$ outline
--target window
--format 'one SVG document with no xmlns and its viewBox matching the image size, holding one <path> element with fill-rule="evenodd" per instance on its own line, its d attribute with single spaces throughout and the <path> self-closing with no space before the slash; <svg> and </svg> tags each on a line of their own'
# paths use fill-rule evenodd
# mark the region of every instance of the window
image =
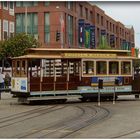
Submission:
<svg viewBox="0 0 140 140">
<path fill-rule="evenodd" d="M 85 10 L 86 19 L 88 19 L 88 9 L 86 7 Z"/>
<path fill-rule="evenodd" d="M 3 38 L 4 40 L 8 39 L 8 21 L 7 20 L 3 20 Z"/>
<path fill-rule="evenodd" d="M 36 2 L 35 0 L 33 3 L 33 6 L 37 6 L 38 4 L 37 0 Z"/>
<path fill-rule="evenodd" d="M 123 47 L 122 39 L 120 39 L 120 45 L 121 49 L 125 49 Z"/>
<path fill-rule="evenodd" d="M 16 1 L 16 7 L 26 7 L 37 6 L 38 4 L 38 2 L 36 1 L 26 1 L 22 2 L 24 1 L 20 2 L 21 1 Z"/>
<path fill-rule="evenodd" d="M 114 61 L 110 61 L 109 64 L 109 74 L 110 74 L 114 75 L 119 74 L 119 63 Z"/>
<path fill-rule="evenodd" d="M 122 29 L 122 35 L 124 38 L 124 29 Z"/>
<path fill-rule="evenodd" d="M 0 3 L 0 10 L 1 8 L 1 1 Z"/>
<path fill-rule="evenodd" d="M 10 37 L 13 37 L 14 35 L 14 22 L 10 22 L 9 25 L 9 31 Z"/>
<path fill-rule="evenodd" d="M 121 31 L 121 27 L 120 30 L 120 36 L 122 34 Z"/>
<path fill-rule="evenodd" d="M 131 74 L 131 62 L 121 62 L 121 74 L 126 74 L 127 75 Z"/>
<path fill-rule="evenodd" d="M 83 8 L 82 5 L 79 5 L 80 9 L 80 15 L 82 18 L 83 14 L 83 10 L 82 12 Z"/>
<path fill-rule="evenodd" d="M 100 18 L 100 16 L 97 12 L 97 22 L 99 25 L 100 22 L 99 16 Z"/>
<path fill-rule="evenodd" d="M 108 32 L 107 34 L 107 42 L 109 46 L 110 44 L 110 36 Z"/>
<path fill-rule="evenodd" d="M 112 25 L 110 21 L 110 31 L 112 31 Z"/>
<path fill-rule="evenodd" d="M 16 7 L 21 7 L 22 3 L 23 2 L 17 1 L 16 2 Z"/>
<path fill-rule="evenodd" d="M 94 75 L 94 61 L 83 61 L 83 75 Z"/>
<path fill-rule="evenodd" d="M 16 76 L 16 61 L 14 59 L 12 62 L 12 76 Z"/>
<path fill-rule="evenodd" d="M 116 25 L 116 35 L 118 32 L 118 27 Z"/>
<path fill-rule="evenodd" d="M 27 33 L 33 35 L 37 35 L 38 33 L 38 18 L 37 13 L 28 13 L 27 16 Z M 16 33 L 25 32 L 25 13 L 23 14 L 16 14 Z"/>
<path fill-rule="evenodd" d="M 27 76 L 27 61 L 25 60 L 14 60 L 16 61 L 12 61 L 12 66 L 13 76 L 17 77 L 21 76 L 19 77 L 23 77 Z"/>
<path fill-rule="evenodd" d="M 93 13 L 94 12 L 90 11 L 90 20 L 93 21 Z"/>
<path fill-rule="evenodd" d="M 21 62 L 21 76 L 27 76 L 27 61 L 23 60 Z"/>
<path fill-rule="evenodd" d="M 49 6 L 50 4 L 50 2 L 49 1 L 45 1 L 45 6 Z"/>
<path fill-rule="evenodd" d="M 70 1 L 68 1 L 67 6 L 68 9 L 73 10 L 73 3 Z"/>
<path fill-rule="evenodd" d="M 49 13 L 45 13 L 45 43 L 50 43 L 50 17 Z"/>
<path fill-rule="evenodd" d="M 23 16 L 22 18 L 23 14 L 16 14 L 16 31 L 17 33 L 22 32 L 23 32 L 23 28 L 22 30 L 23 27 L 23 23 L 22 20 Z"/>
<path fill-rule="evenodd" d="M 113 26 L 113 33 L 115 33 L 114 23 Z"/>
<path fill-rule="evenodd" d="M 69 15 L 68 16 L 68 24 L 67 28 L 68 36 L 67 34 L 68 38 L 68 42 L 70 48 L 73 44 L 73 17 Z"/>
<path fill-rule="evenodd" d="M 14 9 L 14 3 L 12 2 L 10 2 L 10 9 Z"/>
<path fill-rule="evenodd" d="M 33 3 L 31 2 L 25 1 L 27 2 L 23 2 L 22 5 L 24 7 L 28 7 L 33 6 Z"/>
<path fill-rule="evenodd" d="M 98 40 L 97 43 L 97 47 L 99 44 L 100 34 L 100 30 L 101 29 L 97 28 L 97 36 Z"/>
<path fill-rule="evenodd" d="M 8 3 L 9 2 L 5 1 L 3 3 L 3 9 L 8 10 Z"/>
<path fill-rule="evenodd" d="M 101 24 L 103 27 L 103 16 L 101 16 Z"/>
<path fill-rule="evenodd" d="M 96 64 L 96 68 L 97 74 L 107 74 L 107 62 L 103 61 L 97 61 Z"/>
<path fill-rule="evenodd" d="M 20 61 L 16 61 L 16 76 L 20 76 Z"/>
<path fill-rule="evenodd" d="M 107 26 L 106 24 L 108 30 L 109 28 L 109 22 L 107 20 L 106 22 Z"/>
<path fill-rule="evenodd" d="M 14 16 L 14 2 L 9 2 L 9 14 Z"/>
</svg>

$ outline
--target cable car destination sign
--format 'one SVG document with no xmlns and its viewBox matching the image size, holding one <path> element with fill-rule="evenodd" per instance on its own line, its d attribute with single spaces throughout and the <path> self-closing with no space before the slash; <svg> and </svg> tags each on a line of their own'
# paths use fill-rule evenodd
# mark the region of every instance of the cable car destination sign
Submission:
<svg viewBox="0 0 140 140">
<path fill-rule="evenodd" d="M 108 54 L 94 53 L 63 53 L 62 56 L 64 58 L 116 58 L 117 55 L 115 54 Z"/>
</svg>

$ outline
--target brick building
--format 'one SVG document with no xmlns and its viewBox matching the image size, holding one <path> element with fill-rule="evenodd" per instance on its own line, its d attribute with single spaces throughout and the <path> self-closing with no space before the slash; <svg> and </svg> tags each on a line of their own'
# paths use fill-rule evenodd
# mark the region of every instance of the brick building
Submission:
<svg viewBox="0 0 140 140">
<path fill-rule="evenodd" d="M 38 38 L 41 43 L 43 47 L 56 48 L 80 48 L 78 47 L 85 48 L 98 48 L 103 40 L 106 39 L 106 44 L 114 48 L 125 49 L 129 49 L 135 46 L 134 39 L 134 31 L 133 27 L 126 27 L 121 23 L 117 21 L 106 15 L 104 11 L 95 5 L 93 5 L 88 2 L 50 2 L 46 1 L 42 2 L 23 2 L 17 1 L 15 4 L 16 28 L 16 33 L 22 32 L 26 32 L 33 35 Z"/>
<path fill-rule="evenodd" d="M 2 1 L 4 2 L 0 2 L 0 40 L 4 40 L 10 37 L 12 37 L 15 31 L 15 23 L 14 8 L 14 2 L 6 1 Z"/>
</svg>

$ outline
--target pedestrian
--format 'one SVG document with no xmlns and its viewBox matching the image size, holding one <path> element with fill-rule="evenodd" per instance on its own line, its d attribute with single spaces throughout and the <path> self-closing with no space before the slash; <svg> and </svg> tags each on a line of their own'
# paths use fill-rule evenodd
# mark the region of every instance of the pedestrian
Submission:
<svg viewBox="0 0 140 140">
<path fill-rule="evenodd" d="M 1 74 L 1 69 L 0 71 L 0 87 L 1 89 L 4 88 L 4 80 L 2 72 Z"/>
<path fill-rule="evenodd" d="M 4 81 L 5 85 L 5 88 L 9 88 L 11 80 L 11 78 L 9 74 L 7 73 L 6 73 Z"/>
</svg>

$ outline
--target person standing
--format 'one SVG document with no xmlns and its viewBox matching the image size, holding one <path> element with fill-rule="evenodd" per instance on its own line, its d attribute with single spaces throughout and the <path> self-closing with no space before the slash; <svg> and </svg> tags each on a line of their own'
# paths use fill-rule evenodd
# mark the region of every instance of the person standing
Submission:
<svg viewBox="0 0 140 140">
<path fill-rule="evenodd" d="M 0 87 L 1 89 L 4 88 L 4 81 L 3 76 L 0 70 Z"/>
<path fill-rule="evenodd" d="M 11 78 L 9 74 L 7 73 L 6 72 L 4 81 L 5 85 L 4 83 L 5 87 L 5 88 L 9 88 L 11 82 Z"/>
</svg>

